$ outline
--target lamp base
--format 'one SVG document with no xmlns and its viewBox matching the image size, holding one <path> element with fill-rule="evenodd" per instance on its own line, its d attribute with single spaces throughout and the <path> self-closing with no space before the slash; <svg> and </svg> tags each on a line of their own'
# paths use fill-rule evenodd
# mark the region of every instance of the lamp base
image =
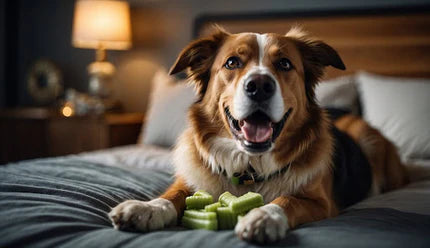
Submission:
<svg viewBox="0 0 430 248">
<path fill-rule="evenodd" d="M 92 63 L 88 67 L 89 77 L 89 86 L 88 90 L 91 95 L 100 97 L 101 98 L 109 98 L 111 94 L 112 90 L 112 79 L 115 72 L 115 66 L 109 62 L 105 61 L 97 61 Z"/>
</svg>

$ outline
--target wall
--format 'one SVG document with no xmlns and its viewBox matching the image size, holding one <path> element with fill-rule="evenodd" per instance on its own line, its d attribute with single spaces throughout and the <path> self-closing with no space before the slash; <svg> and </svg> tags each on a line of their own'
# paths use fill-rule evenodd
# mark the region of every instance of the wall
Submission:
<svg viewBox="0 0 430 248">
<path fill-rule="evenodd" d="M 205 13 L 265 12 L 274 11 L 305 11 L 339 9 L 354 9 L 378 7 L 408 6 L 430 4 L 430 0 L 327 0 L 323 1 L 309 0 L 264 0 L 224 0 L 214 1 L 192 0 L 129 0 L 132 7 L 133 47 L 130 51 L 108 51 L 108 59 L 117 66 L 116 87 L 116 95 L 125 105 L 127 111 L 142 111 L 146 109 L 151 77 L 160 65 L 168 68 L 173 63 L 181 49 L 189 42 L 192 36 L 192 26 L 195 18 Z M 26 92 L 26 75 L 32 63 L 37 59 L 43 57 L 51 59 L 58 64 L 64 75 L 64 84 L 66 88 L 71 87 L 82 91 L 86 90 L 88 77 L 85 67 L 94 60 L 94 50 L 72 48 L 71 43 L 71 31 L 73 18 L 74 0 L 63 0 L 59 1 L 45 0 L 8 0 L 19 1 L 20 11 L 19 17 L 18 74 L 16 79 L 18 83 L 20 105 L 31 105 L 32 101 Z M 0 35 L 1 33 L 1 19 L 3 15 L 0 11 Z M 5 73 L 0 70 L 0 81 Z M 0 105 L 2 99 L 0 86 Z M 2 60 L 0 57 L 0 68 Z"/>
<path fill-rule="evenodd" d="M 5 5 L 5 1 L 0 1 L 0 108 L 4 107 L 5 103 L 5 55 L 4 57 L 5 51 L 5 11 L 6 7 Z"/>
<path fill-rule="evenodd" d="M 168 27 L 166 31 L 169 32 L 170 39 L 167 45 L 163 47 L 163 63 L 170 66 L 175 60 L 178 53 L 189 41 L 192 36 L 192 27 L 194 19 L 199 16 L 206 13 L 243 13 L 250 12 L 255 13 L 274 12 L 317 11 L 339 9 L 363 9 L 387 7 L 397 7 L 430 4 L 430 0 L 327 0 L 251 0 L 229 0 L 215 1 L 193 0 L 156 0 L 148 1 L 130 0 L 131 4 L 136 5 L 143 2 L 145 7 L 151 7 L 160 11 L 160 14 L 166 18 L 164 21 Z"/>
<path fill-rule="evenodd" d="M 198 0 L 154 0 L 150 1 L 130 0 L 131 5 L 140 10 L 140 13 L 134 17 L 134 24 L 139 26 L 138 30 L 142 28 L 150 32 L 142 32 L 134 35 L 141 39 L 144 35 L 147 40 L 156 33 L 156 37 L 148 44 L 135 42 L 135 50 L 146 51 L 151 50 L 151 55 L 144 58 L 147 60 L 155 61 L 168 69 L 174 62 L 178 54 L 185 45 L 192 39 L 193 23 L 196 17 L 209 13 L 242 13 L 251 12 L 255 13 L 264 12 L 282 11 L 286 12 L 303 11 L 314 11 L 340 9 L 350 9 L 392 7 L 397 7 L 430 4 L 430 0 L 319 0 L 235 0 L 210 1 Z M 130 63 L 129 56 L 137 56 L 130 53 L 120 53 L 118 63 L 120 71 L 122 67 L 122 63 Z M 145 89 L 150 89 L 145 77 L 141 77 L 139 82 L 146 83 Z M 146 94 L 142 93 L 142 102 L 147 99 Z M 124 95 L 134 95 L 130 92 L 123 92 Z M 132 83 L 128 81 L 129 85 L 137 85 Z M 148 72 L 147 75 L 153 75 Z"/>
<path fill-rule="evenodd" d="M 64 83 L 65 88 L 72 87 L 82 91 L 86 89 L 86 64 L 93 59 L 92 51 L 73 48 L 71 45 L 71 31 L 73 18 L 74 0 L 51 1 L 47 0 L 31 0 L 33 1 L 20 0 L 19 31 L 19 43 L 18 54 L 19 60 L 18 71 L 19 103 L 23 105 L 30 105 L 32 101 L 26 90 L 26 82 L 29 69 L 36 59 L 43 58 L 49 59 L 56 63 L 63 73 Z"/>
</svg>

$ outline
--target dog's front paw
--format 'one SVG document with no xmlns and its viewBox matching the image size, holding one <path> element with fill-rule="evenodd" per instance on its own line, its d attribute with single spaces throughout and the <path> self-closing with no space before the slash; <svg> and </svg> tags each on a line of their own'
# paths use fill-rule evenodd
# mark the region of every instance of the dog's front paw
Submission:
<svg viewBox="0 0 430 248">
<path fill-rule="evenodd" d="M 133 200 L 128 200 L 114 207 L 109 214 L 109 216 L 115 228 L 121 230 L 140 231 L 144 232 L 161 229 L 168 226 L 175 224 L 177 219 L 177 214 L 173 203 L 165 199 L 158 198 L 148 202 Z"/>
<path fill-rule="evenodd" d="M 235 228 L 235 232 L 238 236 L 240 238 L 247 241 L 260 243 L 275 242 L 285 238 L 288 227 L 288 221 L 286 217 L 282 208 L 275 204 L 269 204 L 252 210 L 238 222 Z"/>
</svg>

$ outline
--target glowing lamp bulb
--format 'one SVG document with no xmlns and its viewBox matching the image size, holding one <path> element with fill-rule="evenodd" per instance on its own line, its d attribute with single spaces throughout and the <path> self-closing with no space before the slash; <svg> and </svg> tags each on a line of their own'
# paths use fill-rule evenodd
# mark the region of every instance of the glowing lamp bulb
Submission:
<svg viewBox="0 0 430 248">
<path fill-rule="evenodd" d="M 62 113 L 65 117 L 69 117 L 72 116 L 74 111 L 73 110 L 70 106 L 64 106 L 62 109 Z"/>
</svg>

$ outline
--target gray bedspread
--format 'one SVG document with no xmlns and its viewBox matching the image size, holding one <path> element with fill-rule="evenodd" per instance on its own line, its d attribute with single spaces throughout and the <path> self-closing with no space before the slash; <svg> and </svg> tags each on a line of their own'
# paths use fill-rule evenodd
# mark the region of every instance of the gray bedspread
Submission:
<svg viewBox="0 0 430 248">
<path fill-rule="evenodd" d="M 117 231 L 113 229 L 107 215 L 110 208 L 127 199 L 147 200 L 160 194 L 173 181 L 170 174 L 152 170 L 128 170 L 87 161 L 76 157 L 26 161 L 0 167 L 0 247 L 99 247 L 218 247 L 248 247 L 254 245 L 238 240 L 232 231 L 222 231 L 186 230 L 180 227 L 144 234 Z M 338 217 L 304 225 L 290 232 L 285 240 L 271 245 L 278 247 L 430 247 L 430 215 L 404 212 L 386 207 L 384 208 L 372 208 L 350 209 Z"/>
</svg>

